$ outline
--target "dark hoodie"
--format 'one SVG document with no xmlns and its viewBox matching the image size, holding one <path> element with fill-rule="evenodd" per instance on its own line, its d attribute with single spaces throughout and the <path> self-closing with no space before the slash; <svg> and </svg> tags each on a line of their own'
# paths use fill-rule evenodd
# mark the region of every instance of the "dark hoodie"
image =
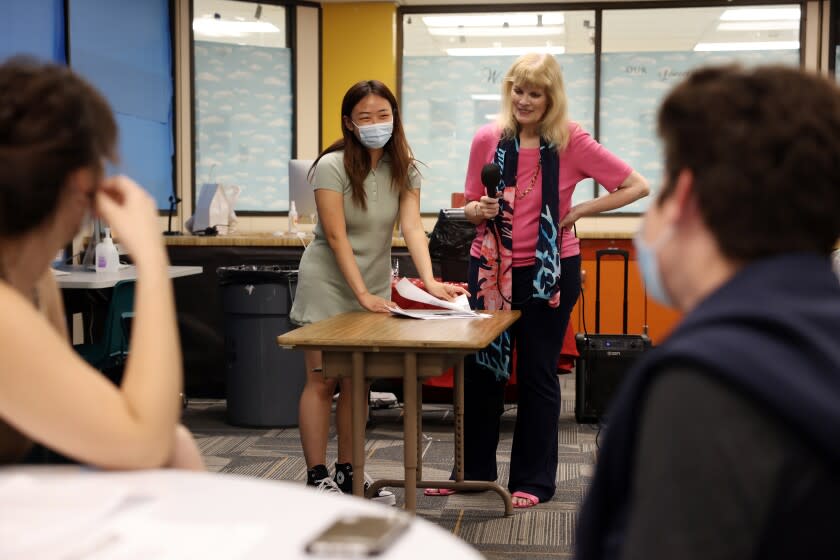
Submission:
<svg viewBox="0 0 840 560">
<path fill-rule="evenodd" d="M 610 422 L 599 456 L 594 479 L 580 514 L 577 539 L 577 558 L 584 560 L 619 557 L 628 521 L 638 429 L 645 399 L 653 381 L 664 371 L 683 366 L 703 372 L 759 405 L 788 427 L 834 469 L 840 469 L 840 286 L 826 257 L 812 254 L 788 254 L 750 263 L 690 312 L 664 344 L 649 353 L 633 370 L 611 407 Z M 796 523 L 808 524 L 810 519 L 798 518 L 785 528 L 789 535 L 797 535 Z"/>
</svg>

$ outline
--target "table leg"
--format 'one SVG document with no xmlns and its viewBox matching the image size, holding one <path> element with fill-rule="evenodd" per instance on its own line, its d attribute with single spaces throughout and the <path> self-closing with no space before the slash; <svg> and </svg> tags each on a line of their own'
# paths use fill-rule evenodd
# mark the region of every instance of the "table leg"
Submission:
<svg viewBox="0 0 840 560">
<path fill-rule="evenodd" d="M 455 481 L 425 481 L 420 478 L 419 473 L 421 463 L 417 428 L 421 426 L 419 412 L 422 403 L 416 378 L 416 353 L 404 355 L 404 397 L 405 403 L 404 414 L 405 476 L 404 480 L 382 479 L 374 482 L 368 492 L 373 493 L 384 487 L 405 488 L 406 498 L 405 507 L 407 511 L 415 512 L 417 488 L 443 488 L 466 492 L 493 491 L 501 497 L 504 503 L 504 514 L 510 517 L 513 513 L 512 499 L 507 490 L 495 482 L 485 481 L 464 481 L 464 365 L 462 360 L 455 365 L 454 383 L 455 433 Z"/>
<path fill-rule="evenodd" d="M 353 462 L 353 495 L 364 497 L 365 436 L 366 414 L 366 387 L 364 373 L 364 352 L 354 351 L 352 357 L 352 397 L 351 404 L 352 408 Z"/>
<path fill-rule="evenodd" d="M 417 370 L 417 357 L 416 353 L 409 352 L 404 354 L 404 452 L 405 494 L 405 510 L 412 513 L 416 510 L 417 458 L 417 441 L 418 437 L 417 430 L 417 408 L 418 400 L 417 391 L 418 387 Z"/>
<path fill-rule="evenodd" d="M 457 362 L 453 378 L 455 432 L 454 437 L 455 477 L 456 482 L 464 482 L 464 443 L 463 439 L 464 427 L 464 364 L 463 359 Z"/>
<path fill-rule="evenodd" d="M 417 448 L 417 456 L 416 479 L 418 482 L 422 480 L 422 473 L 423 451 L 424 443 L 422 413 L 422 380 L 418 379 L 417 384 Z"/>
</svg>

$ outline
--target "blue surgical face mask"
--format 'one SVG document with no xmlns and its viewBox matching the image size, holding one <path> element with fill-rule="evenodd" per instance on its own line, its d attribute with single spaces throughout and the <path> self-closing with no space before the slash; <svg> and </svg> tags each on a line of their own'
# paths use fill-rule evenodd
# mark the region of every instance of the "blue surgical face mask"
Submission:
<svg viewBox="0 0 840 560">
<path fill-rule="evenodd" d="M 393 129 L 393 121 L 380 123 L 367 125 L 360 125 L 353 123 L 357 128 L 359 132 L 359 138 L 361 142 L 366 148 L 373 149 L 383 148 L 391 137 Z"/>
<path fill-rule="evenodd" d="M 665 289 L 663 284 L 662 277 L 657 258 L 657 253 L 666 242 L 670 239 L 673 234 L 673 229 L 669 228 L 655 241 L 649 245 L 644 239 L 642 233 L 643 227 L 637 232 L 634 238 L 634 244 L 636 251 L 638 263 L 645 284 L 645 288 L 652 298 L 665 305 L 671 307 L 675 305 Z"/>
</svg>

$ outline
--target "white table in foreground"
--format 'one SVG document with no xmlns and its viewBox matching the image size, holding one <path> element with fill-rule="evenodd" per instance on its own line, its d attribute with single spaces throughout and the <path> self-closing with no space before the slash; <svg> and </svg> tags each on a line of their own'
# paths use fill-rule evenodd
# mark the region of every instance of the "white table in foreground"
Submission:
<svg viewBox="0 0 840 560">
<path fill-rule="evenodd" d="M 113 287 L 117 282 L 125 280 L 137 280 L 136 268 L 132 265 L 112 273 L 99 273 L 79 265 L 63 265 L 55 268 L 59 271 L 69 273 L 56 275 L 56 280 L 59 287 L 63 289 L 101 289 Z M 204 269 L 200 266 L 168 266 L 169 278 L 176 278 L 201 274 Z"/>
<path fill-rule="evenodd" d="M 385 515 L 395 510 L 354 496 L 319 493 L 299 483 L 265 480 L 231 475 L 165 470 L 125 472 L 106 472 L 76 467 L 10 467 L 0 471 L 0 558 L 40 558 L 152 559 L 161 560 L 191 558 L 206 560 L 256 559 L 311 560 L 321 557 L 305 554 L 304 544 L 343 514 Z M 379 558 L 404 560 L 438 558 L 479 559 L 483 557 L 464 542 L 430 522 L 415 517 L 408 530 Z"/>
</svg>

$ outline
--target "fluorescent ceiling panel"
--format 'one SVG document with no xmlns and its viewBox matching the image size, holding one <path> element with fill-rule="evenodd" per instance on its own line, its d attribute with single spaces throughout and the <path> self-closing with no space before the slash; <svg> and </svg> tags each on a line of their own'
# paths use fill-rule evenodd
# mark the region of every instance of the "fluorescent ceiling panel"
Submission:
<svg viewBox="0 0 840 560">
<path fill-rule="evenodd" d="M 246 33 L 279 33 L 280 31 L 276 26 L 268 22 L 262 21 L 238 21 L 210 18 L 200 18 L 193 21 L 193 30 L 198 33 L 213 36 L 240 36 Z"/>
<path fill-rule="evenodd" d="M 447 55 L 452 56 L 517 56 L 534 52 L 552 54 L 564 54 L 565 48 L 561 46 L 542 46 L 538 47 L 530 46 L 526 47 L 498 47 L 476 48 L 452 48 L 446 49 Z"/>
<path fill-rule="evenodd" d="M 527 36 L 544 36 L 559 35 L 564 33 L 564 26 L 544 26 L 538 27 L 534 27 L 465 27 L 432 27 L 427 30 L 431 35 L 444 36 L 496 37 Z"/>
<path fill-rule="evenodd" d="M 792 7 L 788 8 L 737 8 L 725 10 L 720 17 L 720 21 L 765 21 L 788 20 L 801 20 L 801 13 L 799 7 Z"/>
<path fill-rule="evenodd" d="M 489 14 L 422 16 L 422 20 L 428 28 L 440 27 L 448 28 L 467 27 L 502 27 L 506 25 L 510 27 L 537 26 L 541 20 L 542 25 L 561 25 L 565 22 L 563 13 L 556 12 L 543 14 L 531 13 Z"/>
<path fill-rule="evenodd" d="M 762 31 L 791 30 L 798 30 L 800 25 L 799 20 L 789 20 L 785 21 L 732 21 L 719 23 L 716 30 L 723 31 Z"/>
<path fill-rule="evenodd" d="M 794 50 L 799 49 L 799 41 L 766 41 L 764 42 L 730 42 L 708 43 L 697 43 L 694 48 L 694 51 L 703 52 L 736 51 L 769 50 Z"/>
</svg>

